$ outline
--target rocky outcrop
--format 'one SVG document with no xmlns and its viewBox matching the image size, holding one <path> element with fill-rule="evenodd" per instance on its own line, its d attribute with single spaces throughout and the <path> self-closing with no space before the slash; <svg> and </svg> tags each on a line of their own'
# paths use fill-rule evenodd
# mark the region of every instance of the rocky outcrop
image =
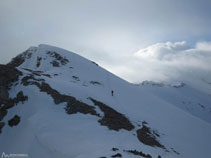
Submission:
<svg viewBox="0 0 211 158">
<path fill-rule="evenodd" d="M 32 73 L 33 75 L 38 76 L 44 76 L 50 78 L 51 78 L 51 75 L 47 74 L 46 74 L 42 71 L 35 71 L 30 69 L 24 68 L 22 68 L 22 69 Z"/>
<path fill-rule="evenodd" d="M 94 115 L 99 117 L 99 113 L 98 115 L 96 111 L 95 112 L 95 107 L 89 105 L 77 100 L 75 97 L 70 96 L 63 94 L 61 94 L 56 90 L 51 87 L 50 86 L 49 84 L 45 83 L 43 79 L 37 79 L 32 75 L 28 76 L 26 76 L 22 79 L 22 83 L 24 86 L 33 85 L 37 86 L 40 90 L 42 92 L 44 92 L 51 96 L 53 99 L 55 104 L 59 104 L 65 102 L 67 103 L 65 109 L 68 114 L 73 114 L 78 113 L 89 114 Z M 38 81 L 42 81 L 41 83 Z"/>
<path fill-rule="evenodd" d="M 3 126 L 4 128 L 5 123 L 4 122 L 0 122 L 0 134 L 2 131 Z"/>
<path fill-rule="evenodd" d="M 0 121 L 2 121 L 4 117 L 5 117 L 7 113 L 7 109 L 11 108 L 12 107 L 19 102 L 19 100 L 23 101 L 26 99 L 23 95 L 23 92 L 18 94 L 18 96 L 14 99 L 9 98 L 9 94 L 8 91 L 13 82 L 17 81 L 20 75 L 22 75 L 22 73 L 15 68 L 7 65 L 0 65 Z M 4 128 L 5 123 L 4 122 L 0 122 L 0 131 L 1 133 L 3 126 Z"/>
<path fill-rule="evenodd" d="M 7 114 L 7 110 L 6 109 L 2 107 L 0 110 L 0 121 L 3 120 L 3 119 L 6 115 Z"/>
<path fill-rule="evenodd" d="M 143 124 L 142 128 L 137 130 L 136 133 L 137 131 L 137 136 L 140 142 L 145 143 L 143 144 L 155 147 L 159 147 L 165 149 L 165 147 L 161 144 L 160 143 L 160 142 L 155 138 L 160 136 L 159 135 L 157 132 L 153 131 L 148 127 L 144 124 Z"/>
<path fill-rule="evenodd" d="M 99 120 L 99 123 L 104 126 L 107 126 L 109 129 L 119 131 L 117 130 L 124 129 L 129 131 L 133 129 L 134 129 L 134 127 L 132 123 L 122 114 L 120 113 L 108 106 L 103 103 L 96 100 L 92 98 L 89 98 L 94 104 L 100 108 L 100 110 L 104 112 L 104 114 L 103 118 Z"/>
<path fill-rule="evenodd" d="M 90 84 L 97 85 L 101 85 L 103 84 L 97 81 L 90 81 Z"/>
<path fill-rule="evenodd" d="M 18 93 L 14 99 L 13 100 L 14 103 L 17 104 L 20 102 L 24 103 L 24 102 L 28 100 L 28 96 L 24 96 L 23 91 L 22 91 L 18 92 Z"/>
<path fill-rule="evenodd" d="M 132 154 L 138 156 L 147 158 L 151 158 L 153 157 L 149 154 L 146 154 L 141 151 L 133 150 L 124 150 L 124 151 Z"/>
<path fill-rule="evenodd" d="M 16 69 L 5 65 L 0 65 L 0 101 L 2 101 L 3 100 L 8 98 L 9 96 L 8 92 L 10 85 L 14 82 L 18 80 L 18 78 L 22 73 Z M 0 103 L 1 105 L 1 102 Z"/>
<path fill-rule="evenodd" d="M 47 53 L 49 56 L 54 58 L 54 60 L 50 63 L 55 67 L 60 67 L 60 65 L 65 65 L 70 61 L 64 57 L 63 57 L 59 54 L 53 51 L 48 51 Z"/>
<path fill-rule="evenodd" d="M 6 103 L 9 99 L 9 95 L 8 91 L 12 83 L 18 80 L 19 76 L 23 74 L 22 73 L 16 69 L 5 65 L 0 65 L 0 107 L 1 109 L 2 105 Z"/>
<path fill-rule="evenodd" d="M 16 97 L 12 99 L 10 98 L 5 98 L 2 100 L 1 101 L 2 105 L 1 103 L 0 112 L 0 121 L 4 120 L 3 119 L 7 114 L 7 110 L 11 108 L 15 105 L 16 105 L 20 102 L 24 103 L 27 99 L 28 101 L 28 97 L 26 95 L 25 97 L 22 91 L 20 91 L 16 96 Z M 0 132 L 1 134 L 1 129 L 3 128 L 5 124 L 4 122 L 0 122 Z"/>
<path fill-rule="evenodd" d="M 16 115 L 14 117 L 8 121 L 8 125 L 12 127 L 13 126 L 17 126 L 19 124 L 20 120 L 20 116 Z"/>
<path fill-rule="evenodd" d="M 39 57 L 38 55 L 37 60 L 36 66 L 39 67 L 40 67 L 41 62 L 42 58 L 43 57 Z"/>
<path fill-rule="evenodd" d="M 30 59 L 32 56 L 32 52 L 36 50 L 38 48 L 32 48 L 34 47 L 31 48 L 20 54 L 11 60 L 12 61 L 8 63 L 7 66 L 10 67 L 14 68 L 19 66 L 24 63 L 24 62 L 26 59 Z"/>
<path fill-rule="evenodd" d="M 116 154 L 111 156 L 112 158 L 121 157 L 122 157 L 122 154 L 118 153 Z"/>
</svg>

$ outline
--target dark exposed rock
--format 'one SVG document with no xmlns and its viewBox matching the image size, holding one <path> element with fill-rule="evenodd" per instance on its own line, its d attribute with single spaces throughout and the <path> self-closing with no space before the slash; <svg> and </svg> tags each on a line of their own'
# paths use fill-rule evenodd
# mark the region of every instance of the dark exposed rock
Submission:
<svg viewBox="0 0 211 158">
<path fill-rule="evenodd" d="M 5 105 L 5 109 L 8 109 L 12 107 L 16 104 L 16 105 L 20 102 L 22 102 L 22 104 L 26 101 L 28 100 L 28 96 L 25 96 L 22 91 L 19 91 L 16 96 L 15 98 L 11 99 L 10 97 Z"/>
<path fill-rule="evenodd" d="M 9 98 L 9 94 L 8 91 L 12 83 L 18 80 L 19 76 L 23 74 L 22 73 L 16 69 L 12 67 L 9 67 L 5 65 L 0 65 L 0 122 L 5 117 L 7 113 L 7 109 L 8 109 L 14 106 L 14 104 L 16 104 L 20 102 L 20 101 L 23 102 L 27 100 L 29 98 L 26 96 L 24 96 L 22 91 L 20 91 L 14 99 Z M 1 123 L 0 132 L 5 124 Z"/>
<path fill-rule="evenodd" d="M 118 152 L 117 154 L 110 156 L 114 158 L 117 157 L 121 157 L 123 156 L 119 153 Z"/>
<path fill-rule="evenodd" d="M 75 76 L 72 76 L 73 79 L 77 81 L 80 81 L 79 77 Z"/>
<path fill-rule="evenodd" d="M 155 147 L 159 147 L 165 149 L 165 147 L 157 141 L 156 136 L 157 135 L 153 134 L 155 132 L 152 132 L 150 128 L 143 124 L 143 127 L 142 128 L 137 130 L 136 133 L 137 131 L 137 136 L 139 140 L 140 141 L 145 144 L 151 146 Z"/>
<path fill-rule="evenodd" d="M 41 84 L 37 82 L 34 84 L 39 88 L 41 92 L 45 92 L 51 96 L 54 100 L 55 104 L 59 104 L 63 102 L 70 102 L 74 100 L 76 98 L 72 97 L 68 97 L 70 96 L 60 94 L 58 91 L 50 87 L 50 85 L 44 82 L 41 83 Z"/>
<path fill-rule="evenodd" d="M 50 78 L 52 77 L 48 74 L 40 74 L 49 78 Z"/>
<path fill-rule="evenodd" d="M 8 88 L 7 86 L 1 85 L 0 86 L 0 99 L 2 100 L 9 97 Z"/>
<path fill-rule="evenodd" d="M 171 148 L 173 152 L 177 154 L 178 155 L 180 155 L 179 151 L 178 153 L 174 148 Z"/>
<path fill-rule="evenodd" d="M 0 110 L 0 121 L 2 121 L 4 117 L 5 115 L 6 117 L 7 111 L 3 106 Z"/>
<path fill-rule="evenodd" d="M 159 154 L 157 158 L 162 158 Z"/>
<path fill-rule="evenodd" d="M 52 62 L 51 63 L 53 66 L 58 67 L 59 65 L 59 61 L 61 65 L 65 65 L 70 61 L 64 57 L 63 57 L 59 54 L 53 51 L 49 51 L 46 53 L 50 56 L 55 58 L 56 59 Z"/>
<path fill-rule="evenodd" d="M 155 136 L 160 137 L 160 134 L 156 131 L 154 130 L 152 131 Z"/>
<path fill-rule="evenodd" d="M 59 61 L 58 63 L 55 59 L 54 61 L 50 62 L 53 66 L 54 67 L 60 67 Z"/>
<path fill-rule="evenodd" d="M 35 71 L 30 69 L 24 68 L 23 69 L 30 72 L 34 75 L 39 76 L 45 76 L 50 78 L 52 77 L 48 74 L 44 74 L 43 71 Z"/>
<path fill-rule="evenodd" d="M 144 122 L 143 120 L 142 125 L 144 125 L 148 124 L 145 120 Z"/>
<path fill-rule="evenodd" d="M 10 66 L 6 65 L 0 65 L 0 122 L 5 117 L 7 113 L 7 109 L 8 109 L 14 106 L 14 99 L 9 98 L 9 94 L 8 91 L 10 88 L 11 84 L 18 80 L 19 76 L 23 74 L 11 65 Z M 1 129 L 3 128 L 3 124 L 1 124 L 2 128 Z"/>
<path fill-rule="evenodd" d="M 14 98 L 14 103 L 16 104 L 20 102 L 25 103 L 23 102 L 28 100 L 28 96 L 24 96 L 23 91 L 20 91 L 16 96 L 16 98 Z"/>
<path fill-rule="evenodd" d="M 17 115 L 16 114 L 13 118 L 8 121 L 8 125 L 12 127 L 13 126 L 14 126 L 18 125 L 20 121 L 20 117 Z"/>
<path fill-rule="evenodd" d="M 151 158 L 153 157 L 149 154 L 146 154 L 141 151 L 133 150 L 124 150 L 124 151 L 134 154 L 132 155 L 136 155 L 147 158 Z"/>
<path fill-rule="evenodd" d="M 37 82 L 42 81 L 46 81 L 43 79 L 37 79 L 32 75 L 28 75 L 30 76 L 26 76 L 22 78 L 21 83 L 25 86 L 31 85 L 35 84 L 35 81 L 39 81 Z M 32 81 L 29 81 L 30 80 Z"/>
<path fill-rule="evenodd" d="M 96 85 L 102 85 L 100 82 L 96 81 L 90 81 L 91 84 Z"/>
<path fill-rule="evenodd" d="M 95 107 L 89 105 L 79 101 L 74 98 L 74 97 L 62 94 L 61 94 L 56 90 L 50 87 L 50 85 L 44 82 L 40 83 L 36 81 L 38 80 L 31 76 L 25 76 L 22 80 L 22 82 L 25 86 L 30 85 L 35 85 L 39 88 L 41 92 L 44 92 L 51 96 L 53 99 L 55 104 L 59 104 L 64 102 L 68 103 L 67 104 L 65 109 L 68 114 L 74 114 L 78 112 L 81 113 L 85 114 L 89 114 L 94 115 L 99 117 L 99 114 L 96 113 L 95 108 Z M 27 81 L 30 79 L 35 80 L 33 81 Z"/>
<path fill-rule="evenodd" d="M 8 93 L 6 92 L 7 91 L 12 83 L 18 80 L 19 76 L 23 74 L 15 68 L 12 68 L 8 66 L 4 65 L 0 65 L 0 99 L 5 98 L 7 98 L 8 97 Z M 5 93 L 6 93 L 7 93 L 6 95 Z"/>
<path fill-rule="evenodd" d="M 100 66 L 98 64 L 92 61 L 92 63 L 96 65 L 96 66 Z"/>
<path fill-rule="evenodd" d="M 113 151 L 118 151 L 120 149 L 113 147 L 115 148 L 112 148 Z"/>
<path fill-rule="evenodd" d="M 21 68 L 27 71 L 32 72 L 34 74 L 35 72 L 35 76 L 37 74 L 43 73 L 43 71 L 36 71 L 26 68 Z"/>
<path fill-rule="evenodd" d="M 26 51 L 12 59 L 13 60 L 6 65 L 13 68 L 20 66 L 23 62 L 24 64 L 24 62 L 26 59 L 30 59 L 32 55 L 32 54 L 31 50 L 26 50 Z"/>
<path fill-rule="evenodd" d="M 4 99 L 2 103 L 4 105 L 0 107 L 0 121 L 4 119 L 3 118 L 6 116 L 7 112 L 7 109 L 9 109 L 13 107 L 14 105 L 20 103 L 18 102 L 22 102 L 22 103 L 27 100 L 28 100 L 28 98 L 26 95 L 25 97 L 22 91 L 20 91 L 16 96 L 16 97 L 12 99 L 10 98 Z"/>
<path fill-rule="evenodd" d="M 122 114 L 120 113 L 108 106 L 103 103 L 100 102 L 92 98 L 89 98 L 90 100 L 104 112 L 104 114 L 103 118 L 98 121 L 104 126 L 107 126 L 109 129 L 119 131 L 117 130 L 124 129 L 129 131 L 133 129 L 134 129 L 134 127 L 132 123 Z"/>
<path fill-rule="evenodd" d="M 39 67 L 41 63 L 42 57 L 37 56 L 39 57 L 37 57 L 37 62 L 36 66 Z"/>
<path fill-rule="evenodd" d="M 39 88 L 41 92 L 44 92 L 50 95 L 53 99 L 55 104 L 59 104 L 63 102 L 68 102 L 74 100 L 73 98 L 69 98 L 68 96 L 60 94 L 58 91 L 50 87 L 47 83 L 43 82 L 41 84 L 37 82 L 35 82 L 35 85 Z"/>
<path fill-rule="evenodd" d="M 33 75 L 28 75 L 30 76 L 26 76 L 22 78 L 21 83 L 22 84 L 25 86 L 32 85 L 34 81 L 29 81 L 30 79 L 35 80 L 36 80 Z"/>
<path fill-rule="evenodd" d="M 8 98 L 10 99 L 6 99 L 4 100 L 2 105 L 3 105 L 0 109 L 0 111 L 5 109 L 9 109 L 14 106 L 15 102 L 14 103 L 14 99 Z"/>
<path fill-rule="evenodd" d="M 78 112 L 81 113 L 86 114 L 90 114 L 95 115 L 99 117 L 101 116 L 95 112 L 97 111 L 94 110 L 94 107 L 88 105 L 79 101 L 75 100 L 73 101 L 72 99 L 72 102 L 68 102 L 68 103 L 65 109 L 67 110 L 65 111 L 69 114 L 74 114 Z"/>
<path fill-rule="evenodd" d="M 2 128 L 6 125 L 5 124 L 4 122 L 0 122 L 0 133 L 2 132 Z"/>
<path fill-rule="evenodd" d="M 13 58 L 11 62 L 7 64 L 9 65 L 7 66 L 13 67 L 17 67 L 21 65 L 23 62 L 24 64 L 25 59 L 24 56 L 20 55 L 16 56 L 18 57 Z"/>
<path fill-rule="evenodd" d="M 41 92 L 45 92 L 50 95 L 54 100 L 55 104 L 58 104 L 63 102 L 67 102 L 67 105 L 65 109 L 68 114 L 74 114 L 78 112 L 81 113 L 85 114 L 89 114 L 97 116 L 99 116 L 100 115 L 96 113 L 95 108 L 89 105 L 79 101 L 74 98 L 74 97 L 62 94 L 61 94 L 57 91 L 56 90 L 51 88 L 47 83 L 43 82 L 41 84 L 37 84 L 37 85 L 40 89 Z"/>
</svg>

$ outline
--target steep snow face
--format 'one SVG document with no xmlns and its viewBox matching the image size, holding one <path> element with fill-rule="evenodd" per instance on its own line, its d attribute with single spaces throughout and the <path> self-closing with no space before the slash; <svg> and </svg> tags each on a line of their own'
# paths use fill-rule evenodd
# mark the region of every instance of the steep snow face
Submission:
<svg viewBox="0 0 211 158">
<path fill-rule="evenodd" d="M 33 158 L 39 157 L 72 158 L 127 157 L 140 157 L 155 158 L 159 157 L 166 158 L 170 157 L 175 158 L 199 158 L 197 157 L 209 158 L 211 154 L 210 148 L 211 144 L 211 125 L 175 106 L 177 100 L 168 100 L 166 95 L 163 96 L 148 89 L 131 84 L 125 81 L 105 70 L 96 64 L 74 53 L 55 47 L 45 45 L 41 45 L 37 47 L 32 47 L 14 59 L 8 66 L 15 67 L 24 74 L 19 77 L 19 81 L 13 84 L 9 92 L 11 98 L 15 98 L 21 90 L 24 96 L 29 98 L 23 102 L 18 102 L 16 106 L 9 108 L 7 114 L 2 120 L 5 124 L 0 135 L 0 153 L 27 154 Z M 12 127 L 7 123 L 11 120 L 16 124 Z M 113 97 L 111 92 L 113 90 Z"/>
</svg>

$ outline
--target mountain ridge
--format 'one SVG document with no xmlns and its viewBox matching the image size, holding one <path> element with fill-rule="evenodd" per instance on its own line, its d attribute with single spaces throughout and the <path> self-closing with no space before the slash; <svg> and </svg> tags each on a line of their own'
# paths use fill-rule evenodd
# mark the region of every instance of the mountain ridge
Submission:
<svg viewBox="0 0 211 158">
<path fill-rule="evenodd" d="M 39 156 L 52 157 L 74 157 L 78 158 L 87 157 L 156 157 L 196 157 L 201 156 L 205 158 L 210 154 L 209 146 L 211 142 L 211 127 L 209 123 L 202 121 L 174 105 L 175 102 L 166 101 L 166 96 L 162 97 L 151 91 L 129 83 L 110 73 L 91 61 L 69 51 L 48 45 L 40 45 L 37 47 L 32 47 L 12 60 L 5 67 L 17 70 L 20 74 L 18 79 L 10 85 L 9 96 L 16 104 L 9 108 L 7 113 L 3 118 L 1 122 L 5 122 L 0 135 L 0 142 L 7 142 L 3 145 L 0 145 L 0 152 L 15 153 L 26 153 L 35 158 L 39 152 Z M 12 127 L 7 123 L 13 121 L 15 125 Z M 21 141 L 23 146 L 18 146 Z M 110 93 L 114 90 L 114 96 Z M 1 104 L 0 108 L 6 106 Z M 191 135 L 188 131 L 192 131 Z"/>
</svg>

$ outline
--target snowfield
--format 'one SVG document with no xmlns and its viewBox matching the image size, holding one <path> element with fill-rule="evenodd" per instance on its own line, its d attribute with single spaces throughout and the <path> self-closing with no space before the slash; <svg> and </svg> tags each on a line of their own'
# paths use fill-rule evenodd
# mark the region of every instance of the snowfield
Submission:
<svg viewBox="0 0 211 158">
<path fill-rule="evenodd" d="M 194 89 L 189 85 L 166 85 L 158 86 L 148 83 L 138 85 L 132 84 L 118 77 L 99 66 L 95 63 L 76 54 L 57 47 L 45 45 L 40 45 L 37 47 L 32 47 L 22 54 L 15 58 L 10 62 L 10 66 L 14 66 L 23 73 L 17 82 L 13 83 L 9 91 L 10 98 L 15 98 L 18 92 L 22 91 L 24 95 L 28 97 L 26 101 L 21 102 L 9 109 L 7 114 L 2 120 L 5 124 L 0 135 L 0 153 L 27 154 L 29 158 L 36 158 L 40 157 L 51 158 L 103 158 L 116 157 L 133 158 L 137 157 L 156 158 L 211 158 L 211 101 L 210 96 Z M 20 122 L 16 125 L 11 127 L 7 122 L 16 115 L 20 117 Z M 110 95 L 112 90 L 114 91 L 114 96 Z"/>
</svg>

